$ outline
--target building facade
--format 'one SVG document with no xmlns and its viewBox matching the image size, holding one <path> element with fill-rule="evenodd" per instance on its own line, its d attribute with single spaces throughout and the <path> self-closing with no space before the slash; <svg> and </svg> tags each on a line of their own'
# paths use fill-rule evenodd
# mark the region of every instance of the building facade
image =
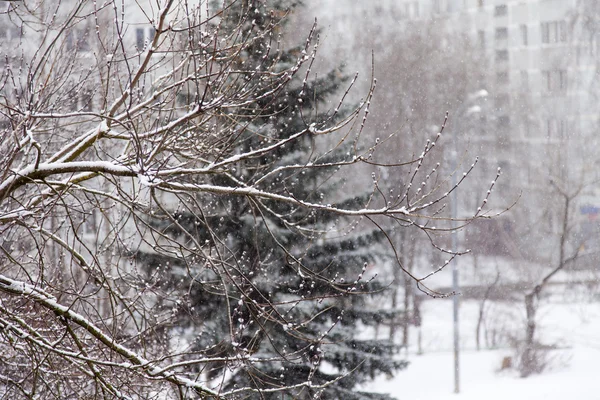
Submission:
<svg viewBox="0 0 600 400">
<path fill-rule="evenodd" d="M 486 99 L 474 100 L 457 90 L 459 83 L 437 93 L 448 98 L 450 117 L 449 131 L 459 130 L 459 147 L 466 148 L 480 157 L 476 178 L 483 183 L 474 184 L 473 194 L 484 190 L 497 165 L 503 170 L 495 200 L 497 210 L 518 202 L 506 218 L 512 218 L 510 236 L 526 236 L 518 229 L 556 234 L 561 231 L 560 218 L 564 215 L 562 193 L 572 197 L 570 213 L 575 225 L 586 226 L 583 236 L 591 237 L 589 216 L 584 211 L 600 206 L 600 192 L 596 188 L 600 159 L 597 155 L 598 101 L 597 79 L 600 8 L 594 1 L 564 0 L 383 0 L 359 5 L 351 1 L 314 2 L 310 10 L 319 14 L 319 23 L 323 30 L 324 53 L 340 55 L 341 59 L 349 60 L 347 69 L 360 71 L 364 77 L 370 77 L 371 49 L 375 56 L 375 76 L 380 79 L 377 90 L 391 93 L 384 107 L 388 113 L 394 106 L 393 102 L 407 93 L 406 89 L 390 83 L 394 73 L 404 73 L 399 66 L 376 63 L 386 54 L 418 51 L 417 45 L 403 40 L 409 32 L 443 31 L 439 46 L 454 54 L 450 61 L 464 65 L 479 61 L 484 76 L 475 78 L 466 86 L 474 90 L 485 89 L 489 94 Z M 447 109 L 425 109 L 399 116 L 406 120 L 431 115 L 441 116 Z M 460 206 L 466 214 L 475 208 L 479 199 L 474 195 L 461 200 Z M 477 58 L 464 53 L 464 46 L 453 50 L 459 37 L 466 38 Z M 427 92 L 429 85 L 441 86 L 439 79 L 445 79 L 443 75 L 435 82 L 416 82 L 417 91 Z M 437 59 L 424 55 L 416 68 L 425 68 Z M 482 111 L 476 115 L 462 115 L 473 105 L 480 105 Z M 384 68 L 390 68 L 393 73 L 381 74 Z M 524 239 L 521 248 L 530 248 Z M 399 118 L 397 126 L 406 126 Z"/>
</svg>

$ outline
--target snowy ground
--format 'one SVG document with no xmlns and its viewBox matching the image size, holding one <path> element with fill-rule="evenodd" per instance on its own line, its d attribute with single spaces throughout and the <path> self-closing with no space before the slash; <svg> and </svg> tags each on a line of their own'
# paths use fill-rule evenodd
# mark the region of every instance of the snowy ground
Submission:
<svg viewBox="0 0 600 400">
<path fill-rule="evenodd" d="M 548 352 L 553 364 L 550 371 L 522 380 L 514 370 L 499 371 L 503 358 L 507 356 L 514 356 L 514 351 L 503 343 L 509 336 L 520 335 L 523 324 L 522 304 L 492 303 L 487 311 L 489 319 L 486 331 L 489 343 L 493 337 L 500 343 L 501 349 L 475 351 L 474 333 L 479 304 L 475 301 L 464 301 L 461 306 L 461 394 L 454 394 L 452 339 L 452 302 L 448 300 L 429 300 L 423 303 L 422 355 L 417 355 L 416 346 L 412 346 L 406 357 L 411 363 L 408 368 L 392 379 L 381 377 L 369 385 L 367 389 L 391 394 L 400 400 L 443 400 L 447 399 L 468 400 L 495 400 L 522 399 L 533 400 L 600 399 L 600 312 L 600 302 L 578 300 L 565 303 L 564 299 L 541 306 L 539 316 L 541 338 L 545 343 L 559 345 L 561 349 Z M 415 342 L 417 330 L 412 330 L 411 342 Z"/>
<path fill-rule="evenodd" d="M 570 357 L 569 366 L 525 379 L 518 378 L 515 373 L 496 372 L 505 351 L 466 351 L 462 353 L 461 394 L 453 394 L 452 352 L 426 353 L 420 356 L 408 356 L 411 363 L 410 367 L 392 380 L 379 379 L 370 386 L 380 392 L 390 393 L 398 399 L 423 400 L 443 400 L 447 399 L 468 400 L 559 400 L 578 399 L 583 400 L 600 399 L 600 372 L 597 365 L 600 354 L 600 349 L 596 348 L 576 347 L 569 351 Z"/>
</svg>

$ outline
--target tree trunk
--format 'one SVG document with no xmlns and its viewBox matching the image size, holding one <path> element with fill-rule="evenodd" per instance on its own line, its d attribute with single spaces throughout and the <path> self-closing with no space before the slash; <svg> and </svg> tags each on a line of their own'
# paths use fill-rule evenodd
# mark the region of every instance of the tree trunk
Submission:
<svg viewBox="0 0 600 400">
<path fill-rule="evenodd" d="M 578 247 L 570 257 L 566 257 L 567 238 L 569 231 L 569 210 L 571 205 L 571 201 L 579 194 L 581 188 L 573 194 L 569 195 L 565 191 L 560 189 L 553 181 L 549 182 L 556 188 L 564 200 L 561 231 L 559 233 L 560 240 L 558 248 L 559 252 L 557 265 L 553 270 L 546 275 L 534 289 L 525 296 L 526 320 L 526 332 L 524 346 L 521 356 L 520 376 L 524 378 L 529 376 L 534 373 L 541 371 L 543 367 L 540 363 L 539 354 L 536 354 L 536 344 L 535 340 L 536 322 L 535 318 L 538 307 L 537 301 L 539 300 L 542 291 L 554 275 L 560 271 L 569 263 L 574 261 L 578 256 L 580 247 Z"/>
<path fill-rule="evenodd" d="M 403 275 L 404 283 L 404 308 L 406 315 L 403 321 L 403 345 L 407 350 L 409 344 L 410 324 L 416 325 L 415 320 L 417 317 L 415 314 L 415 308 L 413 308 L 413 312 L 409 319 L 408 309 L 410 309 L 411 299 L 414 301 L 413 288 L 412 281 L 405 275 Z M 416 245 L 414 237 L 409 237 L 405 249 L 404 259 L 407 270 L 412 273 L 414 262 Z M 420 315 L 418 317 L 420 321 Z"/>
<path fill-rule="evenodd" d="M 390 321 L 389 340 L 393 343 L 395 339 L 398 324 L 398 320 L 397 316 L 394 311 Z M 392 293 L 391 306 L 392 310 L 396 310 L 397 306 L 397 300 L 398 292 L 397 285 L 396 283 Z M 396 271 L 397 269 L 394 270 L 394 275 L 397 275 Z M 396 279 L 396 276 L 393 278 Z"/>
<path fill-rule="evenodd" d="M 524 378 L 529 376 L 535 372 L 536 368 L 535 339 L 536 322 L 535 318 L 537 310 L 536 297 L 539 291 L 540 286 L 538 286 L 533 291 L 525 296 L 526 320 L 526 333 L 524 347 L 521 356 L 521 361 L 520 376 Z"/>
<path fill-rule="evenodd" d="M 410 309 L 410 299 L 412 291 L 411 281 L 409 280 L 407 276 L 404 276 L 404 308 L 406 317 L 403 319 L 402 328 L 403 329 L 402 334 L 402 344 L 407 350 L 409 343 L 409 331 L 410 321 L 409 314 L 408 310 Z"/>
<path fill-rule="evenodd" d="M 476 350 L 480 352 L 480 334 L 482 322 L 483 321 L 484 311 L 485 299 L 484 299 L 481 304 L 480 306 L 478 319 L 476 327 L 476 332 L 475 336 L 476 342 Z"/>
<path fill-rule="evenodd" d="M 483 323 L 484 315 L 485 305 L 491 294 L 491 292 L 498 282 L 500 277 L 500 274 L 497 268 L 497 274 L 494 282 L 487 287 L 480 305 L 478 320 L 477 322 L 475 335 L 476 343 L 476 348 L 478 352 L 480 349 L 480 335 L 481 327 Z"/>
</svg>

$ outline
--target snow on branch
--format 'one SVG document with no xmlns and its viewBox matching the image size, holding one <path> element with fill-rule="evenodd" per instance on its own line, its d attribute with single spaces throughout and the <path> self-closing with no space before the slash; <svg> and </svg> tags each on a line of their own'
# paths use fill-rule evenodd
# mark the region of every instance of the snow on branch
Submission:
<svg viewBox="0 0 600 400">
<path fill-rule="evenodd" d="M 146 359 L 135 352 L 120 344 L 104 332 L 101 328 L 97 326 L 80 314 L 76 313 L 70 308 L 59 303 L 55 297 L 36 287 L 21 281 L 14 280 L 0 274 L 0 290 L 11 294 L 24 296 L 32 300 L 43 307 L 53 312 L 57 315 L 72 321 L 84 329 L 88 333 L 107 347 L 130 362 L 132 366 L 140 366 L 150 377 L 160 377 L 175 384 L 196 389 L 201 394 L 214 396 L 218 396 L 218 393 L 211 390 L 198 383 L 173 373 L 167 372 L 167 369 L 152 366 L 152 361 Z"/>
</svg>

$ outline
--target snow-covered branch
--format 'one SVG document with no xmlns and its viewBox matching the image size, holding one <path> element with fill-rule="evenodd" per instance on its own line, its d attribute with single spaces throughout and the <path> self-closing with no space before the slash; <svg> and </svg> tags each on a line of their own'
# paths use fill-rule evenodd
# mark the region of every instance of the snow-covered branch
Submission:
<svg viewBox="0 0 600 400">
<path fill-rule="evenodd" d="M 143 357 L 136 352 L 120 344 L 107 334 L 99 327 L 87 319 L 82 315 L 75 312 L 70 308 L 59 303 L 55 297 L 36 287 L 24 282 L 14 280 L 0 274 L 0 290 L 15 295 L 23 296 L 46 308 L 55 314 L 75 323 L 84 329 L 90 335 L 100 342 L 107 348 L 118 354 L 130 362 L 132 366 L 139 366 L 150 376 L 155 378 L 159 377 L 176 384 L 196 389 L 201 394 L 205 395 L 218 396 L 218 393 L 211 390 L 198 383 L 173 373 L 167 372 L 168 368 L 160 368 L 153 366 L 151 361 Z"/>
</svg>

